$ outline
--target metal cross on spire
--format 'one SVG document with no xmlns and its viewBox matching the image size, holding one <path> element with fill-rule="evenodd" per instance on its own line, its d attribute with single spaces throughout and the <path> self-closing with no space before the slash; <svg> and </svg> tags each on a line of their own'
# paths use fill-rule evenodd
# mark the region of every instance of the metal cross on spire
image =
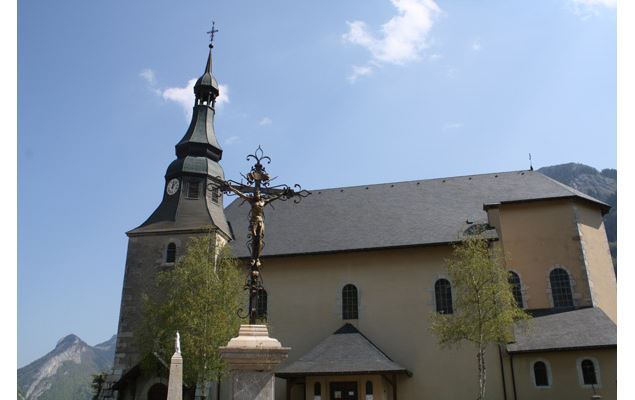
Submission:
<svg viewBox="0 0 635 400">
<path fill-rule="evenodd" d="M 249 324 L 256 324 L 258 297 L 263 288 L 260 273 L 262 251 L 264 247 L 265 221 L 264 211 L 266 206 L 277 200 L 285 201 L 293 198 L 295 203 L 299 203 L 301 199 L 311 194 L 306 190 L 302 190 L 300 186 L 296 184 L 293 188 L 285 184 L 271 186 L 270 183 L 272 179 L 266 171 L 263 162 L 271 163 L 270 157 L 264 155 L 260 145 L 254 153 L 247 156 L 247 160 L 253 159 L 255 163 L 247 175 L 241 174 L 246 181 L 246 183 L 229 180 L 226 181 L 218 177 L 215 179 L 221 191 L 226 194 L 238 196 L 250 205 L 249 220 L 249 231 L 247 244 L 250 248 L 251 254 L 249 279 L 244 289 L 249 289 Z"/>
<path fill-rule="evenodd" d="M 214 44 L 214 39 L 215 33 L 219 32 L 219 30 L 217 29 L 215 29 L 215 21 L 212 21 L 212 27 L 210 31 L 206 32 L 210 37 L 210 43 L 209 47 L 212 48 L 213 48 Z"/>
</svg>

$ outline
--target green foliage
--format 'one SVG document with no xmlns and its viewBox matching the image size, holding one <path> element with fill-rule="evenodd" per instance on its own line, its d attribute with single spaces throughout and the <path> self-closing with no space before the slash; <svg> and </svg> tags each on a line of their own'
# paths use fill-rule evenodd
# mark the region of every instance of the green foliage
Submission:
<svg viewBox="0 0 635 400">
<path fill-rule="evenodd" d="M 245 304 L 244 277 L 235 259 L 230 256 L 228 247 L 218 247 L 212 234 L 201 237 L 191 238 L 188 244 L 186 254 L 174 267 L 158 273 L 154 287 L 144 295 L 143 316 L 137 335 L 139 348 L 143 356 L 142 368 L 156 372 L 156 357 L 149 356 L 153 353 L 168 365 L 175 350 L 175 333 L 179 330 L 181 342 L 181 351 L 184 361 L 183 373 L 184 383 L 192 386 L 199 383 L 215 380 L 224 373 L 224 364 L 220 357 L 218 348 L 227 344 L 230 338 L 236 336 L 241 322 L 237 312 Z"/>
<path fill-rule="evenodd" d="M 92 399 L 94 400 L 98 399 L 99 396 L 101 392 L 106 379 L 106 372 L 100 372 L 102 373 L 93 374 L 92 376 L 92 380 L 91 387 L 93 392 L 93 396 Z"/>
<path fill-rule="evenodd" d="M 478 398 L 483 400 L 485 389 L 485 349 L 491 343 L 504 344 L 513 339 L 513 323 L 530 317 L 516 305 L 508 279 L 508 273 L 504 266 L 501 253 L 497 247 L 490 247 L 490 243 L 479 234 L 466 238 L 461 244 L 455 245 L 452 258 L 447 260 L 449 277 L 452 284 L 453 304 L 453 314 L 432 314 L 431 332 L 436 335 L 440 345 L 447 347 L 467 342 L 473 343 L 478 349 L 477 357 L 478 361 L 480 394 Z"/>
<path fill-rule="evenodd" d="M 503 264 L 500 252 L 495 248 L 490 248 L 488 241 L 481 236 L 475 234 L 454 247 L 453 257 L 447 261 L 450 280 L 453 288 L 453 297 L 454 313 L 449 315 L 435 313 L 432 317 L 432 331 L 438 338 L 441 345 L 452 345 L 467 341 L 477 344 L 490 343 L 506 343 L 512 339 L 512 324 L 516 321 L 528 318 L 527 314 L 516 305 L 508 279 L 508 273 Z"/>
</svg>

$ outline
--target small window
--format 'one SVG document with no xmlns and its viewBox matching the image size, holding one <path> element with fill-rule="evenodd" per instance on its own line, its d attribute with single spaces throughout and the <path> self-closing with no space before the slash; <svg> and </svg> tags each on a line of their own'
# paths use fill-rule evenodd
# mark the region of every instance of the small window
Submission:
<svg viewBox="0 0 635 400">
<path fill-rule="evenodd" d="M 451 286 L 450 282 L 446 279 L 440 279 L 435 282 L 435 293 L 436 311 L 441 314 L 452 314 L 453 312 Z"/>
<path fill-rule="evenodd" d="M 166 251 L 166 263 L 174 263 L 176 259 L 176 244 L 172 242 L 168 244 Z"/>
<path fill-rule="evenodd" d="M 188 186 L 187 197 L 190 199 L 198 199 L 199 197 L 199 181 L 189 181 Z"/>
<path fill-rule="evenodd" d="M 258 289 L 258 295 L 257 299 L 256 308 L 257 318 L 262 319 L 266 319 L 267 315 L 267 295 L 268 297 L 266 290 L 262 289 Z"/>
<path fill-rule="evenodd" d="M 550 387 L 548 372 L 546 363 L 542 361 L 538 361 L 533 364 L 533 368 L 534 382 L 536 387 Z"/>
<path fill-rule="evenodd" d="M 373 395 L 373 385 L 371 381 L 367 381 L 365 385 L 365 391 L 366 395 Z"/>
<path fill-rule="evenodd" d="M 516 272 L 510 271 L 508 277 L 508 281 L 511 287 L 512 293 L 516 303 L 519 308 L 523 308 L 523 303 L 520 278 Z"/>
<path fill-rule="evenodd" d="M 573 308 L 574 305 L 573 300 L 570 280 L 569 275 L 563 268 L 557 268 L 551 271 L 550 276 L 551 291 L 553 300 L 554 308 L 558 309 L 567 308 Z"/>
<path fill-rule="evenodd" d="M 593 361 L 589 359 L 585 359 L 581 362 L 581 366 L 583 381 L 584 385 L 597 385 L 598 383 L 595 365 Z"/>
<path fill-rule="evenodd" d="M 218 204 L 219 204 L 220 197 L 219 188 L 214 185 L 209 185 L 208 187 L 210 191 L 211 195 L 211 199 L 213 203 Z"/>
<path fill-rule="evenodd" d="M 314 395 L 317 396 L 321 396 L 321 386 L 320 382 L 316 382 L 314 385 Z"/>
<path fill-rule="evenodd" d="M 347 319 L 358 319 L 358 302 L 357 289 L 353 284 L 348 284 L 343 287 L 342 293 L 342 318 L 346 320 Z"/>
</svg>

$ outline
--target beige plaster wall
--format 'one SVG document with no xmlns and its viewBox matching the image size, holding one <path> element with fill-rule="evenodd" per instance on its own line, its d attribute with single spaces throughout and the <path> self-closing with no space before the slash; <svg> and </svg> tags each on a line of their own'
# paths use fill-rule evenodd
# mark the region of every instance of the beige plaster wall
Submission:
<svg viewBox="0 0 635 400">
<path fill-rule="evenodd" d="M 532 309 L 551 308 L 553 304 L 550 290 L 549 275 L 550 271 L 558 267 L 565 269 L 570 274 L 574 301 L 575 306 L 592 306 L 592 300 L 587 281 L 587 273 L 580 241 L 574 200 L 551 200 L 549 201 L 501 205 L 498 212 L 499 231 L 508 269 L 514 270 L 521 278 L 523 297 L 526 308 Z"/>
<path fill-rule="evenodd" d="M 598 210 L 582 203 L 578 203 L 575 207 L 575 210 L 581 245 L 585 256 L 588 279 L 594 306 L 602 309 L 613 321 L 617 322 L 617 313 L 616 278 L 611 257 L 602 216 Z"/>
<path fill-rule="evenodd" d="M 578 370 L 578 364 L 585 358 L 595 358 L 599 365 L 598 381 L 600 385 L 595 391 L 605 400 L 617 399 L 616 380 L 617 373 L 616 358 L 616 348 L 611 349 L 604 349 L 558 352 L 552 353 L 534 353 L 518 354 L 513 356 L 514 370 L 518 400 L 528 400 L 539 399 L 543 400 L 580 399 L 590 399 L 593 393 L 592 388 L 582 386 L 582 379 Z M 547 362 L 551 370 L 551 386 L 547 388 L 537 388 L 534 384 L 531 373 L 531 369 L 534 361 L 539 359 Z"/>
<path fill-rule="evenodd" d="M 263 276 L 268 295 L 268 313 L 271 335 L 292 348 L 288 362 L 294 361 L 348 321 L 355 326 L 396 362 L 410 370 L 414 375 L 410 378 L 403 376 L 398 378 L 398 398 L 411 399 L 432 396 L 436 399 L 472 398 L 477 392 L 477 365 L 475 350 L 467 345 L 460 349 L 445 350 L 438 347 L 436 339 L 429 332 L 429 315 L 434 312 L 434 282 L 445 275 L 445 259 L 451 255 L 450 246 L 441 246 L 325 255 L 270 258 L 263 260 Z M 343 321 L 341 317 L 341 290 L 348 282 L 357 286 L 359 297 L 359 320 Z M 503 397 L 497 348 L 488 353 L 488 398 L 498 399 Z M 284 399 L 284 381 L 278 380 L 276 399 Z"/>
</svg>

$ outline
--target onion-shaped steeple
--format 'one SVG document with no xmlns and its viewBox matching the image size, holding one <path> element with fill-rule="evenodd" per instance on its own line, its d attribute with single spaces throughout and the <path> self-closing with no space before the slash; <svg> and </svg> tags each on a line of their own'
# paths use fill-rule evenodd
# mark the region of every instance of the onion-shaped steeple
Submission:
<svg viewBox="0 0 635 400">
<path fill-rule="evenodd" d="M 208 104 L 213 108 L 215 104 L 215 101 L 219 94 L 219 89 L 218 84 L 212 73 L 212 55 L 213 43 L 208 46 L 210 48 L 207 62 L 204 73 L 197 81 L 194 87 L 194 91 L 196 99 L 196 104 Z"/>
<path fill-rule="evenodd" d="M 165 176 L 165 188 L 162 202 L 150 217 L 139 227 L 128 233 L 132 235 L 165 230 L 183 230 L 202 229 L 201 227 L 215 226 L 227 239 L 232 237 L 224 214 L 222 194 L 218 191 L 216 177 L 224 179 L 224 172 L 219 162 L 222 157 L 222 149 L 216 137 L 214 127 L 215 101 L 219 94 L 219 86 L 212 74 L 212 54 L 213 44 L 210 44 L 206 67 L 204 73 L 197 81 L 194 87 L 195 100 L 190 124 L 184 136 L 176 145 L 176 159 L 168 166 Z"/>
</svg>

